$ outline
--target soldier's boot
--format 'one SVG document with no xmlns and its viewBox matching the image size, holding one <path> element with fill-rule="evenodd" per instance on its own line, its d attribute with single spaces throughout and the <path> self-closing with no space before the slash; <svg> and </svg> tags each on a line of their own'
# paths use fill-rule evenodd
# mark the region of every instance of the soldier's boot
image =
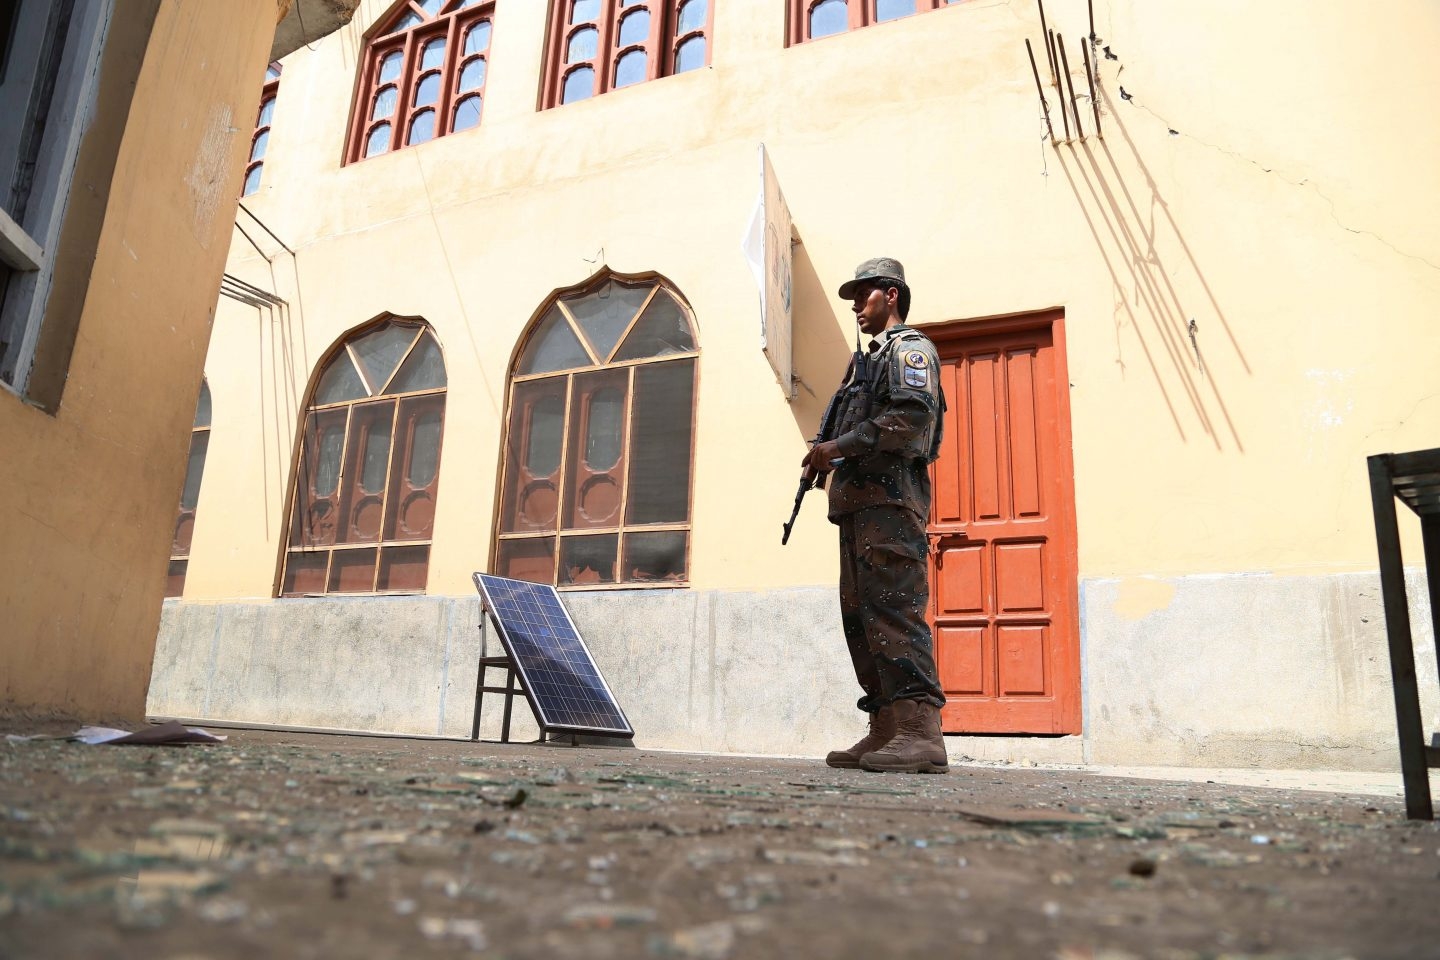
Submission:
<svg viewBox="0 0 1440 960">
<path fill-rule="evenodd" d="M 907 699 L 896 701 L 893 705 L 897 731 L 895 736 L 881 748 L 862 755 L 860 765 L 862 769 L 879 772 L 948 773 L 948 759 L 941 732 L 940 709 L 922 700 Z"/>
<path fill-rule="evenodd" d="M 826 758 L 827 765 L 831 767 L 853 769 L 859 768 L 861 759 L 865 754 L 880 749 L 896 735 L 896 722 L 892 705 L 888 705 L 869 714 L 869 726 L 867 734 L 858 742 L 846 750 L 831 751 Z"/>
</svg>

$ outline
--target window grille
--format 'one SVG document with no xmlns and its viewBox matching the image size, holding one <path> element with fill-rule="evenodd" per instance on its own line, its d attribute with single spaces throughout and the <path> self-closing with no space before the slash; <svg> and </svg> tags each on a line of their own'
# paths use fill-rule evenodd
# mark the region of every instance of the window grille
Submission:
<svg viewBox="0 0 1440 960">
<path fill-rule="evenodd" d="M 680 584 L 688 579 L 694 404 L 698 350 L 692 318 L 682 299 L 664 281 L 606 275 L 582 288 L 555 297 L 541 312 L 512 368 L 499 524 L 493 569 L 498 575 L 574 588 Z"/>
<path fill-rule="evenodd" d="M 542 106 L 547 108 L 586 99 L 623 87 L 709 65 L 709 44 L 715 0 L 552 0 L 549 39 L 542 89 Z"/>
<path fill-rule="evenodd" d="M 429 326 L 419 321 L 391 317 L 352 333 L 330 356 L 315 378 L 298 453 L 288 538 L 280 587 L 281 596 L 345 593 L 417 593 L 425 590 L 434 521 L 447 383 L 443 354 Z"/>
<path fill-rule="evenodd" d="M 874 24 L 944 7 L 961 2 L 961 0 L 789 0 L 788 44 L 793 45 L 869 26 Z"/>
<path fill-rule="evenodd" d="M 242 197 L 251 196 L 258 191 L 262 174 L 264 160 L 267 150 L 271 126 L 282 68 L 278 63 L 273 62 L 267 67 L 265 84 L 262 91 L 262 97 L 242 188 Z"/>
<path fill-rule="evenodd" d="M 477 0 L 404 0 L 389 11 L 369 34 L 361 66 L 346 160 L 352 162 L 476 127 L 482 116 L 492 36 L 494 3 Z"/>
</svg>

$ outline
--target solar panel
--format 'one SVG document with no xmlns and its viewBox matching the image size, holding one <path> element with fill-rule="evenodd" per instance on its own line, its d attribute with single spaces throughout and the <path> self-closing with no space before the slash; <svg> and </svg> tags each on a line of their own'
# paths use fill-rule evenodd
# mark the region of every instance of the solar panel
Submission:
<svg viewBox="0 0 1440 960">
<path fill-rule="evenodd" d="M 484 610 L 495 624 L 512 665 L 518 672 L 542 732 L 554 730 L 631 738 L 633 731 L 553 586 L 475 573 L 474 579 Z"/>
</svg>

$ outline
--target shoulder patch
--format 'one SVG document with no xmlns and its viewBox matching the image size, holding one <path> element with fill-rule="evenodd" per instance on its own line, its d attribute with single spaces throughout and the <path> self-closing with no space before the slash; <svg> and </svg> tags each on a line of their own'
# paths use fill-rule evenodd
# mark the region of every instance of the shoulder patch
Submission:
<svg viewBox="0 0 1440 960">
<path fill-rule="evenodd" d="M 929 374 L 929 362 L 925 353 L 919 350 L 909 350 L 904 353 L 902 379 L 905 386 L 915 388 L 928 388 Z"/>
</svg>

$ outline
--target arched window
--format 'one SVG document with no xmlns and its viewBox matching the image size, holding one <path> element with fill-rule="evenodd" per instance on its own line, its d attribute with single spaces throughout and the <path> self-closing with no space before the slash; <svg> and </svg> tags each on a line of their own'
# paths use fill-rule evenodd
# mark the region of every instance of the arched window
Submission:
<svg viewBox="0 0 1440 960">
<path fill-rule="evenodd" d="M 709 63 L 708 39 L 711 31 L 713 0 L 553 0 L 542 100 L 546 108 L 592 97 L 625 86 L 702 67 Z"/>
<path fill-rule="evenodd" d="M 289 532 L 280 592 L 284 596 L 336 593 L 424 592 L 434 520 L 447 380 L 441 348 L 427 324 L 413 319 L 389 318 L 351 333 L 318 370 L 299 446 Z"/>
<path fill-rule="evenodd" d="M 208 446 L 211 422 L 211 398 L 207 383 L 203 379 L 192 429 L 185 479 L 172 541 L 172 547 L 165 596 L 169 598 L 182 596 L 188 568 L 188 558 L 192 540 L 199 492 Z"/>
<path fill-rule="evenodd" d="M 860 28 L 961 2 L 961 0 L 790 0 L 788 42 L 792 45 Z"/>
<path fill-rule="evenodd" d="M 662 281 L 605 275 L 574 291 L 560 294 L 539 314 L 512 368 L 499 528 L 493 568 L 499 575 L 567 586 L 674 584 L 688 580 L 694 396 L 698 350 L 691 315 L 683 300 Z"/>
<path fill-rule="evenodd" d="M 268 148 L 268 142 L 282 68 L 278 63 L 272 62 L 267 68 L 265 85 L 262 92 L 262 100 L 258 115 L 242 189 L 242 197 L 250 196 L 258 191 L 262 174 L 264 158 Z"/>
<path fill-rule="evenodd" d="M 362 62 L 347 153 L 348 163 L 478 126 L 482 115 L 493 23 L 494 2 L 478 0 L 402 0 L 372 29 Z"/>
</svg>

